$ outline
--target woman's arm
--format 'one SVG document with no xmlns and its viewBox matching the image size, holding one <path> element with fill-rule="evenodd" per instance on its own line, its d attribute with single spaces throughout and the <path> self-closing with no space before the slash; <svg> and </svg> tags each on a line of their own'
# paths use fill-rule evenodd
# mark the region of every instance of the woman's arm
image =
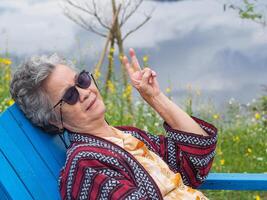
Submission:
<svg viewBox="0 0 267 200">
<path fill-rule="evenodd" d="M 214 159 L 217 139 L 217 129 L 210 124 L 202 120 L 192 117 L 192 118 L 162 93 L 156 78 L 156 73 L 149 68 L 141 69 L 137 59 L 133 50 L 131 48 L 130 52 L 132 63 L 129 63 L 127 57 L 124 57 L 123 62 L 129 74 L 132 84 L 138 91 L 145 101 L 153 107 L 165 121 L 164 123 L 164 127 L 166 131 L 166 136 L 161 135 L 159 136 L 150 134 L 143 131 L 133 130 L 134 136 L 141 140 L 147 145 L 149 149 L 155 152 L 162 157 L 162 158 L 175 173 L 179 172 L 182 176 L 184 183 L 195 188 L 199 186 L 205 180 L 212 165 L 213 157 Z"/>
<path fill-rule="evenodd" d="M 131 66 L 126 56 L 125 55 L 123 59 L 123 63 L 127 70 L 133 86 L 136 88 L 145 101 L 151 105 L 159 114 L 172 128 L 183 131 L 188 132 L 194 133 L 199 135 L 208 136 L 208 135 L 191 117 L 161 92 L 156 76 L 156 72 L 155 72 L 149 68 L 141 69 L 134 51 L 133 49 L 130 49 L 130 54 L 132 62 Z"/>
<path fill-rule="evenodd" d="M 182 176 L 183 182 L 187 185 L 196 188 L 204 182 L 211 168 L 213 160 L 215 155 L 215 151 L 217 139 L 217 129 L 213 125 L 206 122 L 198 118 L 192 117 L 199 125 L 201 127 L 207 132 L 209 136 L 205 136 L 194 134 L 190 132 L 185 132 L 171 128 L 166 122 L 162 125 L 167 133 L 164 135 L 157 135 L 134 127 L 125 126 L 117 127 L 121 130 L 129 131 L 134 137 L 144 142 L 149 149 L 160 156 L 168 165 L 172 171 L 176 173 L 179 172 Z"/>
<path fill-rule="evenodd" d="M 165 95 L 161 92 L 156 96 L 153 96 L 145 99 L 147 103 L 151 105 L 164 120 L 174 129 L 180 130 L 182 131 L 189 132 L 205 136 L 209 136 L 208 135 L 191 117 L 184 111 L 173 102 Z"/>
</svg>

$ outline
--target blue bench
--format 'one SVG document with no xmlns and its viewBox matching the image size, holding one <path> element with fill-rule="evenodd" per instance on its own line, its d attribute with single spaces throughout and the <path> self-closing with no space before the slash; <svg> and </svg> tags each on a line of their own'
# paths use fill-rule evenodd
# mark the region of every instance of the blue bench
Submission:
<svg viewBox="0 0 267 200">
<path fill-rule="evenodd" d="M 64 164 L 65 160 L 65 153 L 66 149 L 62 138 L 58 136 L 52 136 L 44 132 L 30 123 L 25 117 L 16 104 L 13 105 L 0 115 L 0 199 L 18 199 L 20 200 L 41 199 L 39 200 L 48 199 L 52 200 L 56 199 L 60 199 L 58 188 L 58 178 L 60 170 Z M 199 189 L 224 190 L 267 190 L 267 174 L 243 174 L 221 173 L 210 173 L 205 183 Z"/>
</svg>

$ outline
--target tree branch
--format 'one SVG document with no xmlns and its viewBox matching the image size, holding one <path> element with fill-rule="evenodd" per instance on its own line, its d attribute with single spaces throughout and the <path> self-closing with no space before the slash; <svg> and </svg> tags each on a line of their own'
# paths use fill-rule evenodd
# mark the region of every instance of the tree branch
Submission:
<svg viewBox="0 0 267 200">
<path fill-rule="evenodd" d="M 130 34 L 134 32 L 140 28 L 151 19 L 151 15 L 147 15 L 149 16 L 146 16 L 145 20 L 136 27 L 127 33 L 122 39 L 124 41 Z"/>
<path fill-rule="evenodd" d="M 77 17 L 76 15 L 76 18 L 69 13 L 65 10 L 64 13 L 67 17 L 75 23 L 79 25 L 86 30 L 90 31 L 100 36 L 104 37 L 108 36 L 104 34 L 97 30 L 93 26 L 89 24 L 82 18 L 78 15 Z"/>
<path fill-rule="evenodd" d="M 121 21 L 120 26 L 121 28 L 125 23 L 136 11 L 140 6 L 142 4 L 143 0 L 139 0 L 139 2 L 135 4 L 135 7 L 130 11 L 128 15 L 126 15 L 124 19 L 122 17 Z"/>
<path fill-rule="evenodd" d="M 88 8 L 86 9 L 84 8 L 76 4 L 75 4 L 70 0 L 65 0 L 68 4 L 77 9 L 84 12 L 84 13 L 94 16 L 97 20 L 99 24 L 103 27 L 108 30 L 110 29 L 110 27 L 104 23 L 97 13 L 96 9 L 96 5 L 94 0 L 93 0 L 94 10 L 95 11 L 90 11 L 90 8 L 88 4 L 86 4 L 84 5 Z"/>
<path fill-rule="evenodd" d="M 121 19 L 121 21 L 124 21 L 126 12 L 128 7 L 129 7 L 131 3 L 130 2 L 132 1 L 128 0 L 126 5 L 123 7 L 123 11 Z M 121 24 L 120 25 L 121 27 Z"/>
<path fill-rule="evenodd" d="M 99 24 L 106 28 L 106 29 L 110 30 L 111 27 L 107 26 L 109 25 L 104 24 L 104 23 L 97 13 L 97 9 L 96 5 L 95 0 L 93 0 L 94 12 L 95 13 L 93 13 L 97 20 L 98 20 Z"/>
</svg>

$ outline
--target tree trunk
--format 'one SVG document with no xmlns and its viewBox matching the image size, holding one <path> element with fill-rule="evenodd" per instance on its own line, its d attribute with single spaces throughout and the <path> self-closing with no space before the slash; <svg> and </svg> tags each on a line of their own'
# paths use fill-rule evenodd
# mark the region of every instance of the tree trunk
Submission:
<svg viewBox="0 0 267 200">
<path fill-rule="evenodd" d="M 112 74 L 114 70 L 113 71 L 114 61 L 114 47 L 115 39 L 113 35 L 112 35 L 110 43 L 110 49 L 108 57 L 108 69 L 105 82 L 105 92 L 104 90 L 105 97 L 107 96 L 108 92 L 108 81 L 111 80 Z"/>
<path fill-rule="evenodd" d="M 117 41 L 117 43 L 119 50 L 119 58 L 121 66 L 121 69 L 123 81 L 124 90 L 125 88 L 126 90 L 128 81 L 126 71 L 122 63 L 122 56 L 124 56 L 124 52 L 123 43 L 120 26 L 119 27 L 119 22 L 118 18 L 117 18 L 114 25 L 114 35 Z M 130 94 L 126 97 L 127 101 L 127 103 L 128 111 L 131 113 L 129 114 L 133 114 L 132 105 L 132 94 Z M 117 7 L 116 9 L 116 4 L 115 0 L 112 0 L 112 3 L 113 13 L 116 13 Z"/>
</svg>

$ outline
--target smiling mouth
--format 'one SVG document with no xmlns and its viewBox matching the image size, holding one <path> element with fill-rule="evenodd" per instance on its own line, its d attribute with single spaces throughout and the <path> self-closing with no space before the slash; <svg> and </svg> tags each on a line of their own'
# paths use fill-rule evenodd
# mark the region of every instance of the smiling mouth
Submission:
<svg viewBox="0 0 267 200">
<path fill-rule="evenodd" d="M 95 102 L 97 98 L 95 97 L 96 98 L 92 101 L 91 101 L 86 110 L 86 111 L 90 109 L 90 108 Z"/>
</svg>

